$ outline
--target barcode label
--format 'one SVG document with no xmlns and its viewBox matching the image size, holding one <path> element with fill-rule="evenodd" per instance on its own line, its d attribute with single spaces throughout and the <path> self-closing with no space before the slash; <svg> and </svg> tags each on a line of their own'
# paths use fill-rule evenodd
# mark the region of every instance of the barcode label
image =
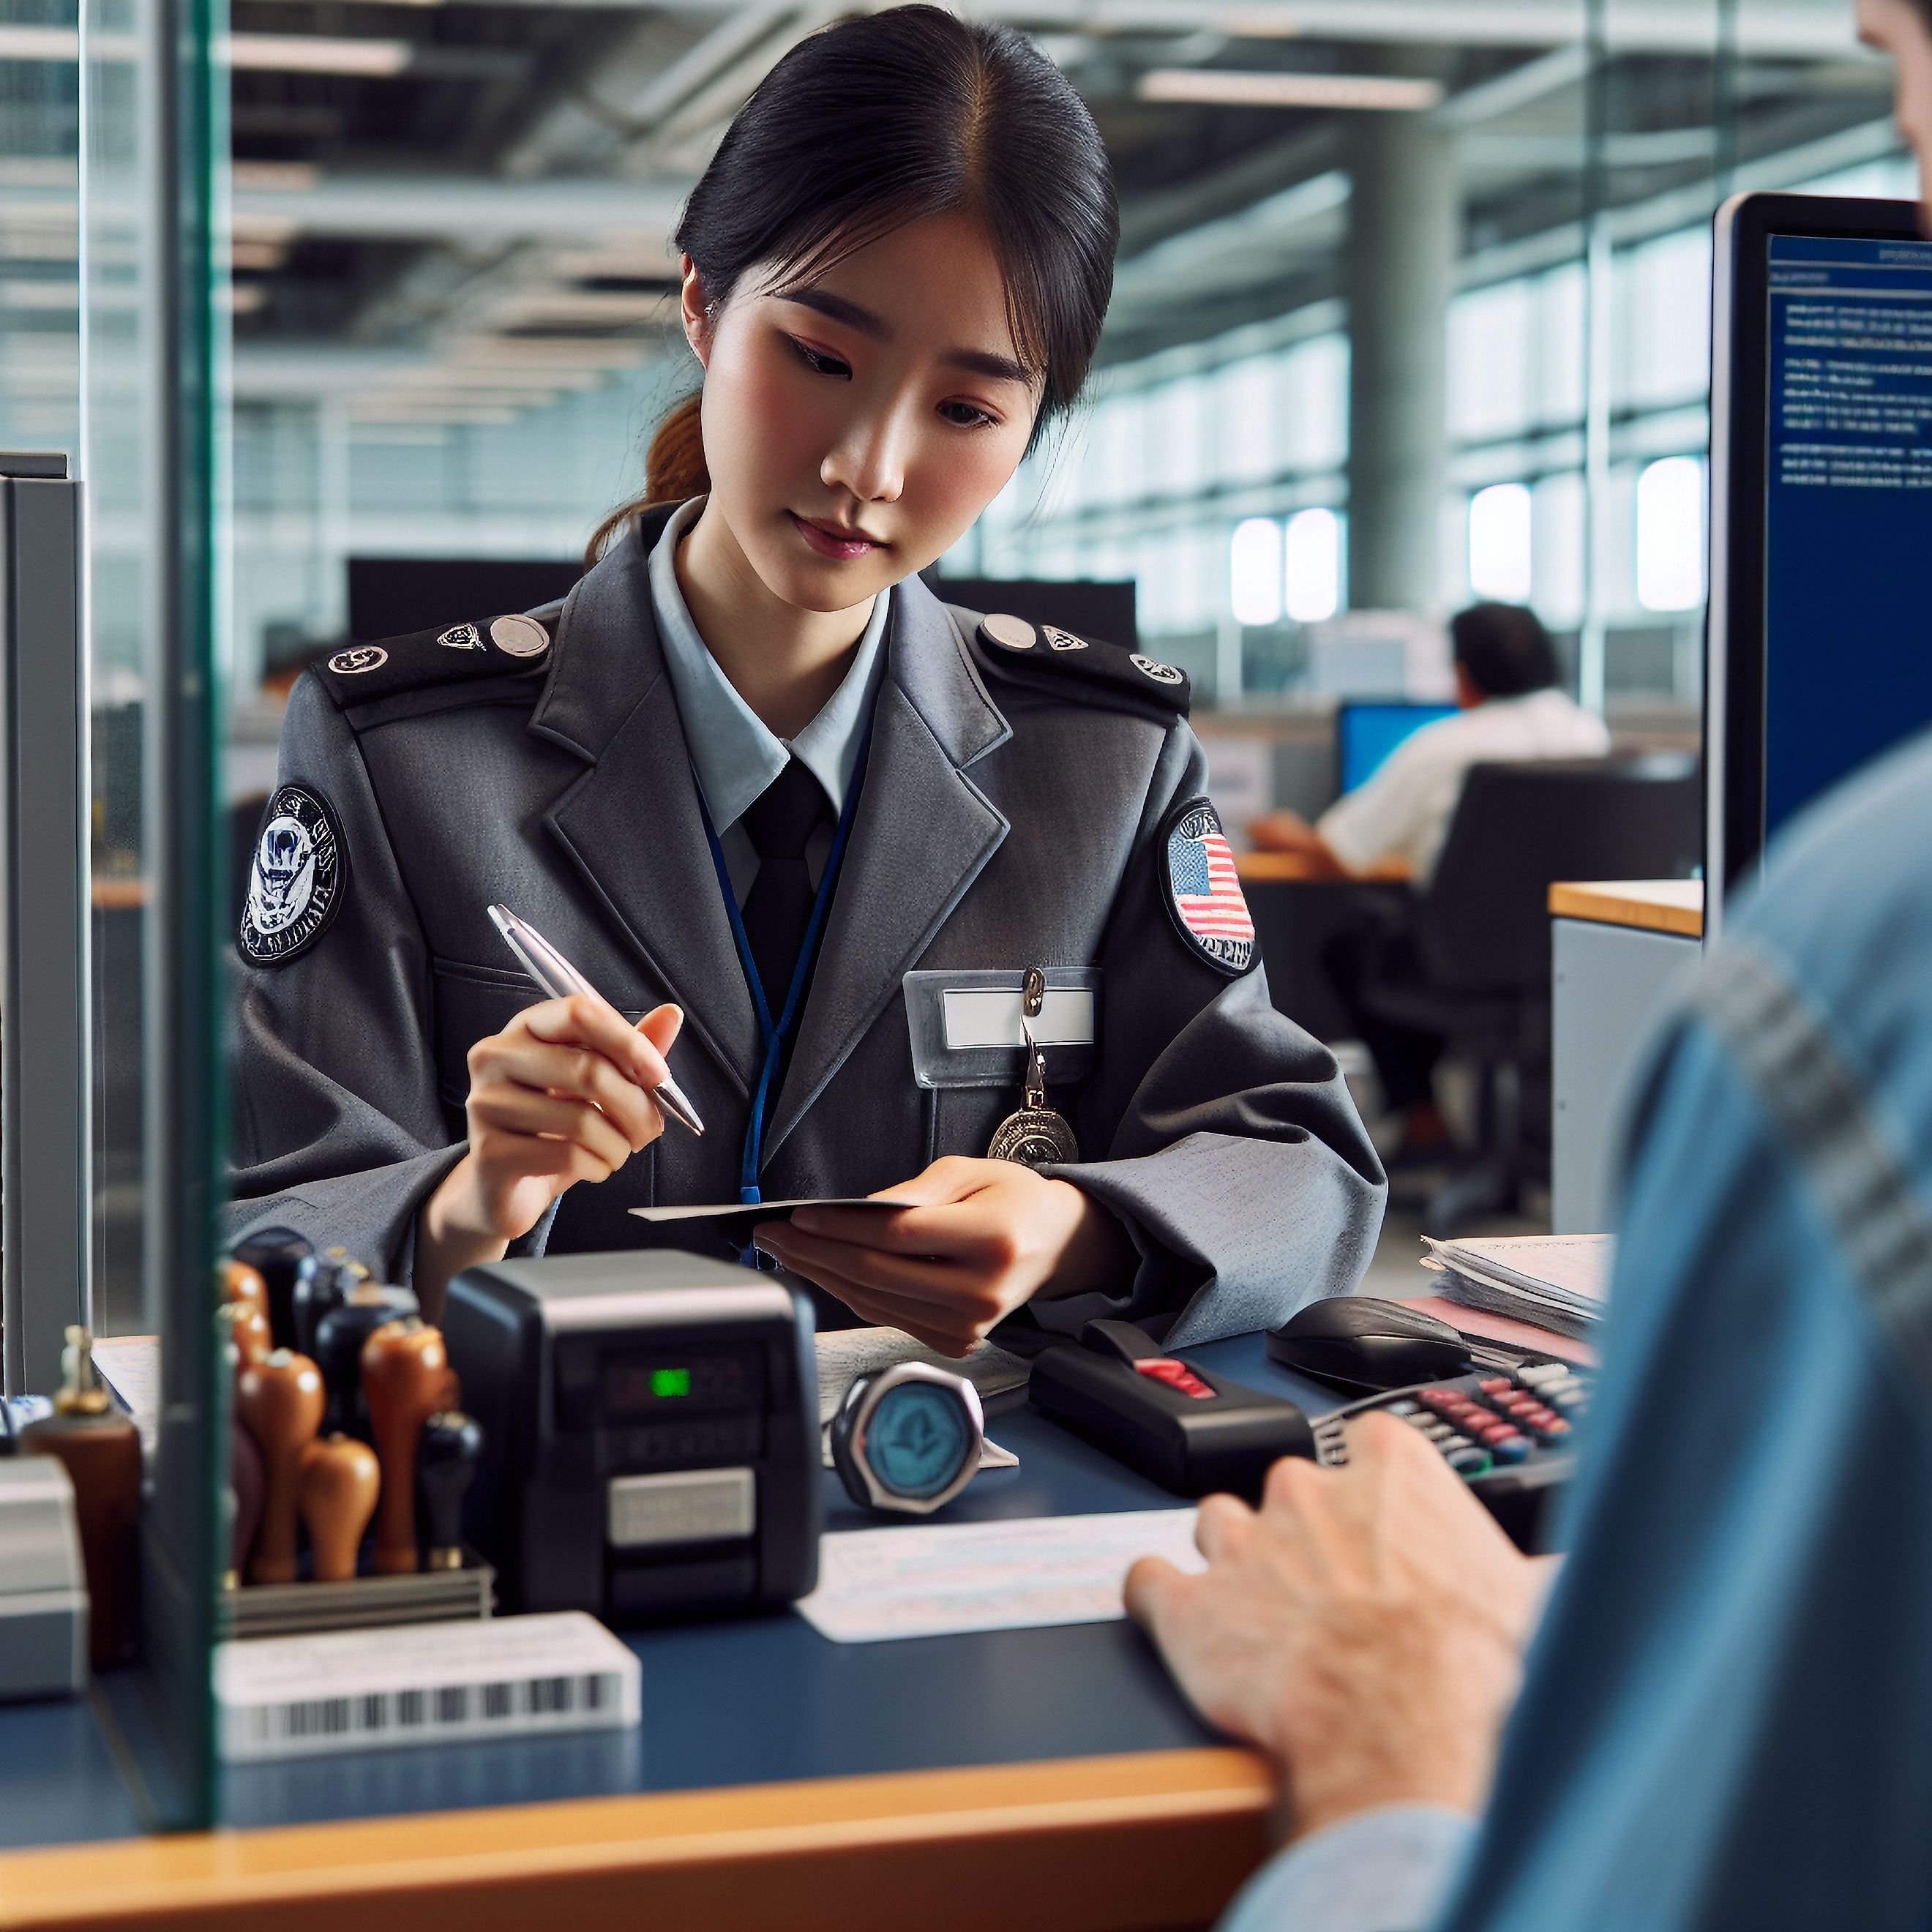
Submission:
<svg viewBox="0 0 1932 1932">
<path fill-rule="evenodd" d="M 399 1682 L 393 1632 L 382 1634 L 393 1647 L 358 1671 L 359 1656 L 343 1652 L 297 1672 L 267 1654 L 277 1640 L 225 1645 L 217 1672 L 222 1755 L 230 1760 L 288 1756 L 569 1729 L 618 1728 L 639 1720 L 640 1674 L 635 1656 L 590 1618 L 580 1618 L 590 1634 L 578 1642 L 574 1631 L 531 1631 L 528 1645 L 518 1642 L 519 1619 L 494 1619 L 487 1640 L 472 1625 L 464 1631 L 475 1654 L 460 1658 L 426 1652 L 416 1683 Z M 579 1622 L 573 1616 L 529 1618 L 532 1625 Z M 504 1663 L 524 1663 L 527 1675 L 502 1669 Z M 329 1687 L 322 1694 L 309 1694 L 319 1678 Z M 593 1667 L 559 1668 L 575 1661 Z"/>
</svg>

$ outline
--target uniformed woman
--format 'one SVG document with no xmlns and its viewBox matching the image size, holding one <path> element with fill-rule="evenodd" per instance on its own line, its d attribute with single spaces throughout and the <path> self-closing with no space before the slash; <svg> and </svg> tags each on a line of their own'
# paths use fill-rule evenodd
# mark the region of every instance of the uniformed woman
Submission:
<svg viewBox="0 0 1932 1932">
<path fill-rule="evenodd" d="M 760 1226 L 757 1245 L 865 1323 L 891 1323 L 956 1352 L 992 1329 L 1024 1348 L 1101 1314 L 1139 1319 L 1179 1344 L 1256 1328 L 1359 1279 L 1380 1222 L 1384 1178 L 1330 1054 L 1273 1009 L 1177 669 L 1065 632 L 948 608 L 916 574 L 957 542 L 1083 386 L 1110 296 L 1118 215 L 1103 146 L 1080 98 L 1034 44 L 1010 31 L 911 5 L 832 26 L 793 49 L 740 112 L 681 220 L 683 324 L 704 382 L 653 442 L 644 497 L 609 520 L 580 584 L 554 610 L 454 614 L 444 629 L 338 652 L 296 686 L 242 925 L 233 1232 L 280 1222 L 410 1281 L 433 1316 L 454 1273 L 502 1255 L 718 1241 L 701 1224 L 647 1224 L 634 1207 L 892 1193 L 900 1210 L 808 1209 Z M 530 922 L 607 998 L 536 999 L 486 912 L 498 902 Z M 650 1094 L 670 1073 L 704 1120 L 701 1137 L 668 1120 Z M 1045 1074 L 1028 1102 L 1028 1026 Z"/>
</svg>

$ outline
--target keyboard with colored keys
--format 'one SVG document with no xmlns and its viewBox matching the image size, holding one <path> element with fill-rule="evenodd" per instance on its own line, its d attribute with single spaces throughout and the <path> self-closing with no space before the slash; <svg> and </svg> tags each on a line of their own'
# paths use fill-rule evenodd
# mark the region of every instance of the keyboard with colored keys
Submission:
<svg viewBox="0 0 1932 1932">
<path fill-rule="evenodd" d="M 1316 1459 L 1328 1467 L 1346 1463 L 1345 1424 L 1351 1419 L 1375 1409 L 1397 1416 L 1426 1437 L 1521 1546 L 1535 1547 L 1546 1505 L 1574 1471 L 1576 1430 L 1590 1402 L 1591 1378 L 1561 1362 L 1526 1363 L 1512 1370 L 1488 1370 L 1382 1394 L 1333 1412 L 1314 1425 Z"/>
</svg>

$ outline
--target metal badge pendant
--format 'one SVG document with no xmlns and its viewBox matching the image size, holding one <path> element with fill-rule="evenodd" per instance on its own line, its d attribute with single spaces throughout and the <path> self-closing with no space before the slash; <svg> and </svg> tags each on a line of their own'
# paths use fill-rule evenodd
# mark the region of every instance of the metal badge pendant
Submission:
<svg viewBox="0 0 1932 1932">
<path fill-rule="evenodd" d="M 1078 1141 L 1068 1120 L 1047 1104 L 1045 1056 L 1034 1039 L 1033 1023 L 1041 1014 L 1046 991 L 1045 970 L 1036 967 L 1028 969 L 1023 986 L 1022 1020 L 1027 1056 L 1023 1106 L 1003 1120 L 994 1132 L 988 1149 L 988 1158 L 1014 1161 L 1034 1168 L 1078 1160 Z"/>
</svg>

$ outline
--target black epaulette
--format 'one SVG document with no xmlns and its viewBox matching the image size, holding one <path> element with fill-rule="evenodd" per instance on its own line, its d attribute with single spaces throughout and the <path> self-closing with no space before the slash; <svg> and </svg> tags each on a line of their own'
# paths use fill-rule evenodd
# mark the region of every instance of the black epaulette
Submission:
<svg viewBox="0 0 1932 1932">
<path fill-rule="evenodd" d="M 1190 680 L 1184 670 L 1112 644 L 1087 639 L 1052 625 L 1038 624 L 1010 614 L 996 614 L 975 619 L 971 613 L 958 613 L 984 665 L 997 676 L 1034 683 L 1034 676 L 1071 678 L 1089 687 L 1094 696 L 1110 694 L 1186 717 L 1191 704 Z"/>
<path fill-rule="evenodd" d="M 310 667 L 320 684 L 340 707 L 350 706 L 433 686 L 530 674 L 548 667 L 556 614 L 547 610 L 538 616 L 511 614 L 340 649 Z"/>
</svg>

